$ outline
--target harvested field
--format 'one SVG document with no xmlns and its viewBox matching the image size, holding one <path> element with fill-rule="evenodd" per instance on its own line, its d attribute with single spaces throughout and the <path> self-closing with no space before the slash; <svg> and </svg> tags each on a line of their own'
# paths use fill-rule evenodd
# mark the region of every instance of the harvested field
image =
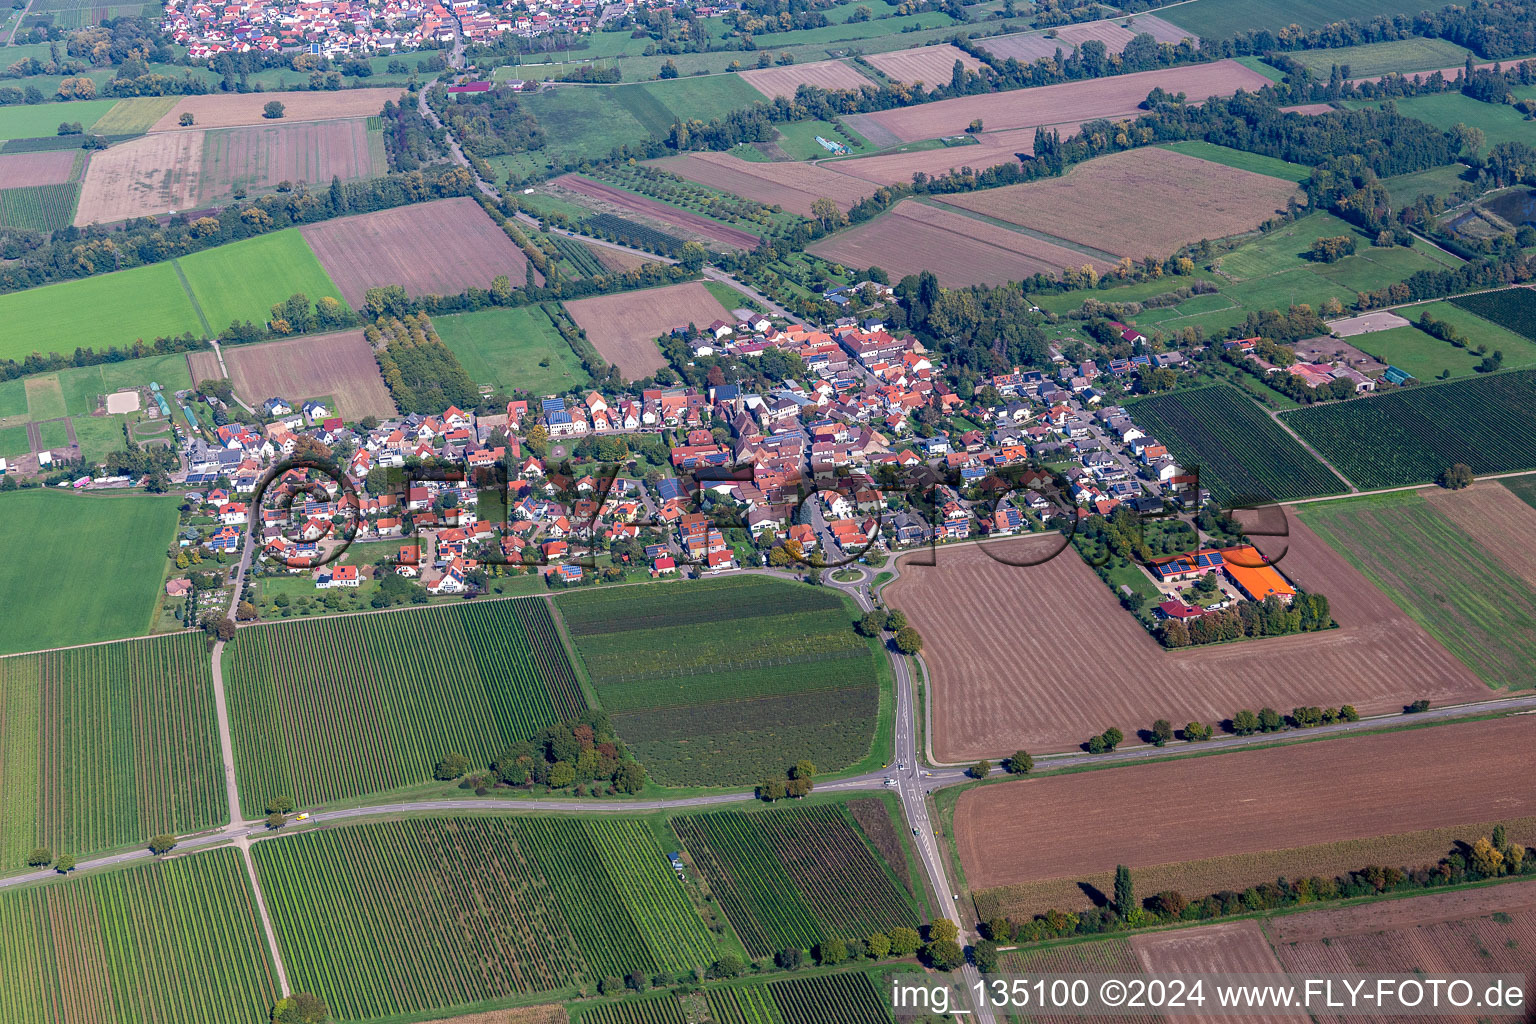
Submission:
<svg viewBox="0 0 1536 1024">
<path fill-rule="evenodd" d="M 236 393 L 252 407 L 276 395 L 295 402 L 314 397 L 334 396 L 338 406 L 336 413 L 349 422 L 371 415 L 387 418 L 397 412 L 381 377 L 372 350 L 360 330 L 225 348 L 225 358 Z M 206 379 L 198 375 L 200 366 L 192 365 L 194 379 Z"/>
<path fill-rule="evenodd" d="M 69 150 L 44 152 L 8 154 L 0 154 L 0 187 L 15 188 L 63 183 L 69 180 L 78 152 Z"/>
<path fill-rule="evenodd" d="M 1390 311 L 1378 311 L 1357 316 L 1328 322 L 1331 333 L 1341 338 L 1346 338 L 1410 325 L 1410 321 Z"/>
<path fill-rule="evenodd" d="M 1076 251 L 956 213 L 910 201 L 901 202 L 889 213 L 807 247 L 811 253 L 855 268 L 878 266 L 892 274 L 894 279 L 931 268 L 944 287 L 960 287 L 978 283 L 997 284 L 1026 277 L 1038 272 L 1055 274 L 1065 267 L 1093 263 L 1102 271 L 1110 264 Z"/>
<path fill-rule="evenodd" d="M 690 180 L 807 217 L 811 215 L 811 203 L 818 198 L 832 198 L 844 211 L 875 191 L 875 185 L 812 163 L 792 162 L 758 163 L 745 161 L 726 153 L 708 152 L 659 159 L 650 163 Z"/>
<path fill-rule="evenodd" d="M 1304 115 L 1314 115 L 1330 113 L 1334 109 L 1330 103 L 1314 103 L 1289 106 L 1280 108 L 1282 113 L 1294 113 Z"/>
<path fill-rule="evenodd" d="M 1210 63 L 998 93 L 963 97 L 878 113 L 851 115 L 844 120 L 855 130 L 869 138 L 863 126 L 870 122 L 875 132 L 885 130 L 905 142 L 963 133 L 972 120 L 981 117 L 989 130 L 1010 129 L 1081 122 L 1089 119 L 1135 116 L 1138 105 L 1153 88 L 1160 87 L 1172 93 L 1185 92 L 1193 102 L 1213 95 L 1228 96 L 1241 89 L 1257 90 L 1270 80 L 1230 59 Z"/>
<path fill-rule="evenodd" d="M 1532 587 L 1536 589 L 1536 552 L 1529 540 L 1536 535 L 1536 509 L 1495 481 L 1481 481 L 1464 490 L 1450 491 L 1431 489 L 1424 492 L 1426 501 L 1469 537 L 1491 557 Z"/>
<path fill-rule="evenodd" d="M 274 188 L 283 180 L 322 187 L 334 177 L 351 180 L 385 174 L 387 169 L 375 147 L 371 146 L 366 119 L 354 118 L 341 120 L 305 122 L 296 124 L 270 123 L 261 126 L 208 132 L 203 147 L 199 205 L 227 198 L 238 185 L 254 191 Z"/>
<path fill-rule="evenodd" d="M 866 61 L 894 81 L 910 83 L 919 81 L 929 86 L 948 84 L 952 79 L 954 61 L 960 60 L 967 71 L 980 71 L 984 66 L 982 62 L 952 44 L 941 44 L 866 56 Z"/>
<path fill-rule="evenodd" d="M 759 237 L 718 223 L 700 215 L 642 196 L 609 186 L 575 174 L 568 174 L 554 179 L 552 183 L 565 189 L 671 225 L 690 235 L 701 235 L 721 246 L 739 249 L 755 248 L 760 241 Z"/>
<path fill-rule="evenodd" d="M 1411 741 L 1398 734 L 1382 733 L 1100 770 L 976 788 L 962 793 L 955 807 L 954 831 L 959 854 L 972 890 L 1015 887 L 1002 901 L 1020 909 L 1032 902 L 1026 889 L 1034 883 L 1094 881 L 1124 863 L 1137 873 L 1215 858 L 1259 857 L 1246 884 L 1234 873 L 1187 872 L 1177 887 L 1189 897 L 1275 878 L 1274 860 L 1308 848 L 1399 835 L 1410 822 L 1419 831 L 1463 828 L 1472 832 L 1495 820 L 1509 821 L 1512 840 L 1525 841 L 1536 805 L 1536 791 L 1506 783 L 1527 766 L 1529 745 L 1536 740 L 1536 720 L 1517 717 L 1438 726 L 1415 733 Z M 1086 806 L 1106 820 L 1136 820 L 1138 827 L 1119 836 L 1098 830 L 1042 829 L 1039 822 L 1067 820 Z M 1309 856 L 1281 874 L 1333 874 L 1368 862 L 1342 863 L 1328 869 Z M 1139 887 L 1150 892 L 1169 884 L 1154 871 L 1156 885 L 1143 876 Z M 1408 864 L 1384 852 L 1370 863 Z M 1453 841 L 1445 836 L 1434 859 L 1449 851 Z"/>
<path fill-rule="evenodd" d="M 1068 750 L 1114 723 L 1131 737 L 1154 720 L 1219 722 L 1243 707 L 1354 704 L 1362 714 L 1388 713 L 1421 696 L 1437 704 L 1487 698 L 1489 689 L 1308 528 L 1292 520 L 1289 536 L 1258 543 L 1294 583 L 1329 598 L 1337 630 L 1167 652 L 1121 607 L 1111 590 L 1070 550 L 1038 566 L 1022 568 L 996 561 L 978 546 L 938 550 L 936 566 L 911 566 L 887 588 L 887 597 L 928 638 L 923 654 L 934 680 L 933 743 L 938 760 L 952 762 L 999 757 L 1022 747 L 1035 752 Z M 998 558 L 1014 558 L 1060 546 L 1060 537 L 1037 537 L 988 545 Z"/>
<path fill-rule="evenodd" d="M 1033 154 L 1035 128 L 983 133 L 974 137 L 977 144 L 942 147 L 906 152 L 898 152 L 830 162 L 822 166 L 879 184 L 908 183 L 919 170 L 931 176 L 943 176 L 952 170 L 967 167 L 980 170 L 1000 164 L 1017 162 L 1018 154 Z M 1063 137 L 1077 131 L 1078 124 L 1059 126 Z"/>
<path fill-rule="evenodd" d="M 703 283 L 691 282 L 640 291 L 580 299 L 565 303 L 566 310 L 605 359 L 617 365 L 624 377 L 632 380 L 647 376 L 666 363 L 655 339 L 672 329 L 692 323 L 706 325 L 729 314 Z"/>
<path fill-rule="evenodd" d="M 1121 256 L 1166 256 L 1188 243 L 1249 232 L 1278 210 L 1296 190 L 1295 183 L 1218 164 L 1171 151 L 1153 148 L 1113 154 L 1076 165 L 1064 177 L 945 197 L 949 204 Z"/>
<path fill-rule="evenodd" d="M 385 102 L 399 99 L 402 90 L 396 88 L 367 88 L 333 91 L 224 93 L 185 97 L 149 128 L 150 133 L 192 131 L 200 129 L 273 125 L 274 121 L 263 116 L 265 104 L 274 100 L 284 104 L 283 122 L 315 121 L 342 118 L 363 118 L 379 115 Z M 179 121 L 182 113 L 192 113 L 195 124 L 188 128 L 181 127 Z"/>
<path fill-rule="evenodd" d="M 852 64 L 839 60 L 817 62 L 743 71 L 738 76 L 771 100 L 777 96 L 793 98 L 800 85 L 807 84 L 830 90 L 845 89 L 858 89 L 864 86 L 874 87 L 875 83 L 855 69 Z M 948 82 L 948 71 L 944 80 Z"/>
<path fill-rule="evenodd" d="M 1190 976 L 1202 974 L 1262 974 L 1281 973 L 1282 969 L 1257 921 L 1248 920 L 1129 937 L 1129 944 L 1146 974 L 1157 976 Z M 1296 1016 L 1280 1014 L 1272 1015 L 1201 1013 L 1198 1017 L 1200 1024 L 1295 1024 Z"/>
<path fill-rule="evenodd" d="M 999 61 L 1015 58 L 1023 63 L 1054 57 L 1058 49 L 1067 57 L 1082 43 L 1092 40 L 1103 42 L 1111 53 L 1120 53 L 1138 33 L 1149 33 L 1160 43 L 1176 43 L 1185 38 L 1199 39 L 1191 33 L 1155 16 L 1147 15 L 1129 19 L 1129 29 L 1123 19 L 1107 20 L 1062 26 L 1056 29 L 1054 37 L 1043 31 L 1034 31 L 978 40 L 979 45 Z"/>
<path fill-rule="evenodd" d="M 94 223 L 106 223 L 136 217 L 157 215 L 193 207 L 199 194 L 205 132 L 195 131 L 176 135 L 145 136 L 94 153 L 85 175 L 74 222 L 78 226 Z"/>
<path fill-rule="evenodd" d="M 606 270 L 613 272 L 621 272 L 637 268 L 656 261 L 636 253 L 583 241 L 580 243 L 596 257 Z"/>
<path fill-rule="evenodd" d="M 367 288 L 400 284 L 412 295 L 457 295 L 472 286 L 488 288 L 497 275 L 506 274 L 515 288 L 525 282 L 527 261 L 521 249 L 488 217 L 476 201 L 467 197 L 456 197 L 328 221 L 303 227 L 302 233 L 351 306 L 361 307 Z"/>
</svg>

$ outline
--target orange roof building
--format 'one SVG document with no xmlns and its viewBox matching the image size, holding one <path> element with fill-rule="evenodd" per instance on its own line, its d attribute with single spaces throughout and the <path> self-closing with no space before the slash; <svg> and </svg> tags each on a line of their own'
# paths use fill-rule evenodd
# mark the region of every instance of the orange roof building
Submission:
<svg viewBox="0 0 1536 1024">
<path fill-rule="evenodd" d="M 1225 572 L 1242 593 L 1252 601 L 1262 601 L 1272 594 L 1280 597 L 1282 601 L 1289 603 L 1295 595 L 1295 590 L 1275 568 L 1263 563 L 1263 557 L 1253 546 L 1242 546 L 1223 550 Z"/>
</svg>

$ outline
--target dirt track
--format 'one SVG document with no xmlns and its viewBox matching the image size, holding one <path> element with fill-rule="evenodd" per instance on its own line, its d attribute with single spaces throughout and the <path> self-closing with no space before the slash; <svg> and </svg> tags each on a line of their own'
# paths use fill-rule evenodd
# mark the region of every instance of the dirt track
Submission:
<svg viewBox="0 0 1536 1024">
<path fill-rule="evenodd" d="M 1023 747 L 1035 753 L 1068 750 L 1113 724 L 1131 737 L 1154 720 L 1220 722 L 1240 708 L 1355 705 L 1362 714 L 1388 713 L 1421 696 L 1439 704 L 1488 698 L 1490 690 L 1311 531 L 1294 520 L 1281 568 L 1295 583 L 1329 598 L 1338 630 L 1166 652 L 1119 603 L 1109 588 L 1070 550 L 1040 566 L 1022 568 L 1000 563 L 976 545 L 938 550 L 936 567 L 911 566 L 914 556 L 906 556 L 902 576 L 885 591 L 890 604 L 905 612 L 927 640 L 923 655 L 933 676 L 933 744 L 938 760 L 949 762 L 1001 756 Z M 1002 558 L 1061 544 L 1058 535 L 995 542 Z"/>
</svg>

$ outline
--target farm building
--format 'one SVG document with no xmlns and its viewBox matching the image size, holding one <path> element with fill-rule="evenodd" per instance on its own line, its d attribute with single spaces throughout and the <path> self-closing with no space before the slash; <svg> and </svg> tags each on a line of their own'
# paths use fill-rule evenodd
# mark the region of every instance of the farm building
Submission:
<svg viewBox="0 0 1536 1024">
<path fill-rule="evenodd" d="M 1148 563 L 1148 569 L 1159 582 L 1176 582 L 1195 578 L 1223 567 L 1225 562 L 1223 551 L 1203 550 L 1192 554 L 1183 554 L 1153 560 Z"/>
<path fill-rule="evenodd" d="M 1251 546 L 1242 546 L 1224 550 L 1221 554 L 1227 556 L 1224 565 L 1225 574 L 1249 600 L 1262 601 L 1270 595 L 1276 595 L 1288 604 L 1295 595 L 1295 590 L 1275 568 L 1263 563 L 1263 556 Z"/>
</svg>

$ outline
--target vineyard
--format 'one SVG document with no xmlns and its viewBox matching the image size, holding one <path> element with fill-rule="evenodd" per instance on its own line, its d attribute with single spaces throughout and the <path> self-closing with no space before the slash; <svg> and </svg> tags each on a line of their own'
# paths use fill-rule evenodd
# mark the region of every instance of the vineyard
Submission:
<svg viewBox="0 0 1536 1024">
<path fill-rule="evenodd" d="M 1465 463 L 1478 475 L 1536 468 L 1536 435 L 1529 427 L 1536 415 L 1536 371 L 1522 370 L 1404 389 L 1374 397 L 1310 407 L 1284 414 L 1285 422 L 1358 486 L 1371 489 L 1431 482 L 1452 463 Z"/>
<path fill-rule="evenodd" d="M 710 1024 L 887 1024 L 892 1019 L 881 994 L 867 973 L 848 972 L 836 974 L 706 989 L 702 996 Z M 689 1014 L 674 995 L 595 1006 L 579 1013 L 578 1024 L 685 1024 L 706 1018 L 699 1013 Z"/>
<path fill-rule="evenodd" d="M 841 597 L 829 591 L 761 577 L 743 576 L 666 588 L 586 590 L 560 596 L 555 600 L 603 706 L 615 715 L 615 726 L 659 782 L 669 785 L 748 784 L 805 756 L 827 771 L 854 764 L 868 752 L 878 705 L 877 661 L 871 643 L 852 630 L 852 612 Z M 798 706 L 813 703 L 816 713 L 806 720 Z M 793 695 L 818 692 L 814 703 Z M 690 708 L 682 717 L 674 709 Z"/>
<path fill-rule="evenodd" d="M 673 257 L 677 256 L 682 250 L 683 240 L 675 236 L 615 215 L 605 213 L 588 218 L 582 225 L 582 232 L 610 241 Z"/>
<path fill-rule="evenodd" d="M 1228 386 L 1214 386 L 1147 398 L 1135 403 L 1129 411 L 1136 424 L 1160 440 L 1183 468 L 1200 465 L 1200 484 L 1209 489 L 1214 500 L 1226 507 L 1340 493 L 1346 489 L 1342 482 L 1282 429 L 1255 402 Z"/>
<path fill-rule="evenodd" d="M 785 1024 L 885 1024 L 892 1018 L 886 1004 L 866 974 L 845 973 L 835 975 L 792 979 L 768 983 L 766 987 Z"/>
<path fill-rule="evenodd" d="M 817 805 L 752 813 L 722 812 L 673 818 L 671 822 L 751 956 L 758 959 L 788 947 L 809 949 L 824 938 L 854 938 L 900 926 L 916 927 L 917 917 L 886 866 L 878 862 L 851 817 L 841 805 Z"/>
<path fill-rule="evenodd" d="M 0 227 L 20 228 L 48 232 L 69 226 L 73 219 L 80 188 L 78 181 L 67 183 L 0 189 Z"/>
<path fill-rule="evenodd" d="M 429 782 L 434 764 L 444 753 L 456 749 L 481 766 L 512 743 L 585 709 L 585 702 L 545 601 L 521 599 L 385 613 L 330 617 L 240 630 L 225 652 L 225 670 L 234 745 L 247 812 L 257 816 L 273 794 L 288 793 L 302 806 Z"/>
<path fill-rule="evenodd" d="M 0 1020 L 29 1024 L 71 1024 L 90 1021 L 174 1021 L 178 1024 L 265 1024 L 277 987 L 240 853 L 227 847 L 179 860 L 102 873 L 0 894 Z"/>
<path fill-rule="evenodd" d="M 598 276 L 606 273 L 606 269 L 591 251 L 583 244 L 564 235 L 552 233 L 547 236 L 561 256 L 571 264 L 582 277 Z"/>
<path fill-rule="evenodd" d="M 208 657 L 200 636 L 183 635 L 0 658 L 0 845 L 0 871 L 19 867 L 34 846 L 77 855 L 139 843 L 158 832 L 187 833 L 217 823 L 226 817 Z"/>
<path fill-rule="evenodd" d="M 338 828 L 256 845 L 254 851 L 287 967 L 296 986 L 322 993 L 342 1020 L 389 1016 L 569 987 L 638 971 L 647 976 L 708 965 L 718 954 L 647 825 L 631 819 L 528 818 L 412 819 Z"/>
<path fill-rule="evenodd" d="M 1463 296 L 1449 300 L 1454 304 L 1528 339 L 1536 341 L 1536 291 L 1529 288 L 1512 288 L 1504 290 Z"/>
<path fill-rule="evenodd" d="M 595 1006 L 580 1014 L 578 1021 L 582 1024 L 689 1024 L 675 996 L 670 993 L 645 1000 Z"/>
</svg>

